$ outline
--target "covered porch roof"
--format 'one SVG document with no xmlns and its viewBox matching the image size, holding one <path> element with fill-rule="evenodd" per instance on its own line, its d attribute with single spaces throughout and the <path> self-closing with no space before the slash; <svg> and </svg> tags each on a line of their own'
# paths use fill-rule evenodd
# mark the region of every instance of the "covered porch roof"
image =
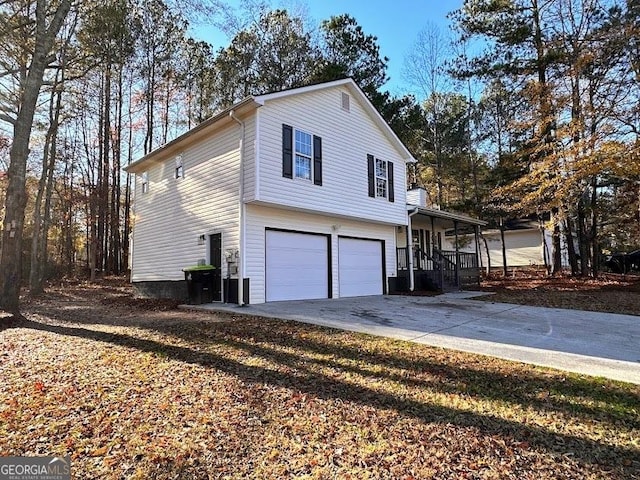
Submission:
<svg viewBox="0 0 640 480">
<path fill-rule="evenodd" d="M 451 222 L 452 226 L 456 224 L 463 224 L 477 226 L 486 226 L 487 222 L 482 220 L 470 217 L 466 215 L 441 210 L 433 208 L 408 205 L 408 212 L 410 217 L 422 217 L 434 219 L 438 219 Z"/>
</svg>

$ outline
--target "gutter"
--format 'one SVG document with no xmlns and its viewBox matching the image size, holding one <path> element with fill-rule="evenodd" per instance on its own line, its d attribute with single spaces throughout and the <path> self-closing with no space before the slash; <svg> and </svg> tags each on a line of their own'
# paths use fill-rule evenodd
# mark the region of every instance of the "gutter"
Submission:
<svg viewBox="0 0 640 480">
<path fill-rule="evenodd" d="M 238 306 L 242 307 L 245 306 L 244 299 L 244 280 L 245 274 L 244 269 L 245 263 L 243 258 L 245 251 L 245 210 L 246 206 L 243 200 L 244 194 L 244 157 L 245 123 L 235 116 L 234 110 L 229 110 L 229 117 L 239 124 L 241 129 L 241 133 L 239 141 L 239 152 L 240 156 L 239 163 L 239 185 L 238 192 L 239 206 L 238 217 L 239 239 L 238 272 Z"/>
<path fill-rule="evenodd" d="M 441 210 L 418 206 L 413 208 L 418 210 L 417 214 L 418 213 L 433 217 L 438 218 L 449 220 L 454 220 L 473 225 L 486 226 L 488 222 L 478 219 L 473 218 L 462 214 L 458 214 Z"/>
</svg>

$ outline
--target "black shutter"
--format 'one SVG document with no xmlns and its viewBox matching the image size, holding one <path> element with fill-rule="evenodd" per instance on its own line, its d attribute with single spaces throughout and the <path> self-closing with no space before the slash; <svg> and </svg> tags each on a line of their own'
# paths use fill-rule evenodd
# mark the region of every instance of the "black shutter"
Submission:
<svg viewBox="0 0 640 480">
<path fill-rule="evenodd" d="M 313 136 L 313 166 L 314 184 L 321 186 L 322 184 L 322 144 L 321 137 Z"/>
<path fill-rule="evenodd" d="M 371 197 L 375 197 L 376 192 L 375 183 L 375 170 L 374 159 L 373 155 L 367 154 L 368 168 L 368 195 Z"/>
<path fill-rule="evenodd" d="M 282 173 L 283 177 L 288 178 L 293 178 L 293 131 L 292 127 L 287 125 L 283 124 L 282 129 Z"/>
<path fill-rule="evenodd" d="M 389 162 L 387 162 L 387 167 L 388 189 L 388 199 L 390 202 L 394 202 L 394 178 L 393 163 Z"/>
</svg>

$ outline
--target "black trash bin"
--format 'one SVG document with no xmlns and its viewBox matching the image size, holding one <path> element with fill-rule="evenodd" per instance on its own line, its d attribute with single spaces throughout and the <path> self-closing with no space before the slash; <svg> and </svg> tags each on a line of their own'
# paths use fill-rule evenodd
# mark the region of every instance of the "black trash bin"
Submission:
<svg viewBox="0 0 640 480">
<path fill-rule="evenodd" d="M 204 266 L 190 267 L 183 270 L 187 287 L 188 297 L 189 304 L 196 305 L 213 302 L 214 298 L 214 288 L 215 284 L 214 280 L 217 273 L 215 267 L 208 265 L 202 265 Z"/>
</svg>

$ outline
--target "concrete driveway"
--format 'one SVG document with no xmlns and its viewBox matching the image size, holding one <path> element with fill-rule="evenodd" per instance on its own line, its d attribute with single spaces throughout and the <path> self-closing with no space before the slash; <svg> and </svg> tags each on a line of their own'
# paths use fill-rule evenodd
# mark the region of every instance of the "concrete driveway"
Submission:
<svg viewBox="0 0 640 480">
<path fill-rule="evenodd" d="M 460 350 L 561 369 L 579 373 L 606 377 L 640 384 L 640 317 L 634 316 L 526 306 L 473 300 L 479 293 L 469 292 L 457 292 L 430 297 L 392 296 L 378 296 L 336 299 L 278 302 L 242 307 L 214 304 L 188 308 L 223 311 L 297 321 Z"/>
</svg>

